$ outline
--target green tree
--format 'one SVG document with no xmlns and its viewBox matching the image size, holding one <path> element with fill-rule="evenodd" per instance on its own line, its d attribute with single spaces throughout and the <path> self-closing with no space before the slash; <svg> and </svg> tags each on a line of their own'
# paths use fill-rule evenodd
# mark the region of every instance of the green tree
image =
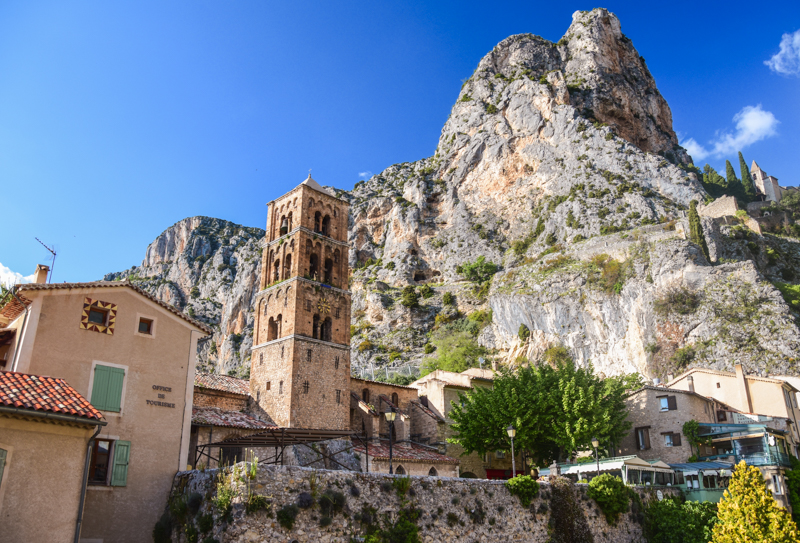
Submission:
<svg viewBox="0 0 800 543">
<path fill-rule="evenodd" d="M 688 216 L 689 220 L 690 238 L 691 241 L 701 247 L 703 253 L 708 260 L 709 256 L 709 251 L 703 234 L 702 225 L 697 209 L 697 202 L 693 199 L 690 204 L 689 212 Z"/>
<path fill-rule="evenodd" d="M 478 358 L 485 357 L 488 353 L 486 349 L 478 344 L 474 335 L 468 331 L 454 331 L 449 327 L 443 327 L 436 331 L 429 342 L 435 346 L 436 358 L 424 363 L 420 368 L 422 376 L 438 369 L 455 372 L 460 372 L 479 365 Z"/>
<path fill-rule="evenodd" d="M 785 478 L 790 502 L 793 512 L 792 516 L 795 522 L 796 523 L 800 522 L 800 461 L 793 457 L 791 457 L 792 469 L 786 472 Z"/>
<path fill-rule="evenodd" d="M 710 541 L 713 527 L 717 519 L 717 504 L 709 502 L 699 502 L 687 501 L 682 503 L 677 499 L 668 496 L 662 501 L 652 501 L 647 507 L 645 512 L 644 535 L 648 543 L 706 543 Z"/>
<path fill-rule="evenodd" d="M 589 447 L 593 437 L 597 436 L 605 444 L 618 443 L 630 427 L 624 397 L 626 392 L 640 383 L 638 376 L 625 376 L 601 379 L 594 375 L 592 368 L 579 368 L 569 359 L 558 362 L 555 367 L 545 364 L 521 368 L 516 372 L 503 371 L 494 381 L 491 389 L 478 387 L 464 394 L 460 394 L 458 403 L 454 402 L 450 415 L 454 421 L 454 435 L 448 441 L 461 445 L 467 454 L 474 452 L 483 453 L 511 448 L 505 428 L 512 424 L 517 430 L 515 445 L 529 454 L 541 465 L 567 456 Z"/>
<path fill-rule="evenodd" d="M 756 200 L 756 192 L 755 185 L 750 172 L 749 168 L 748 168 L 741 152 L 738 153 L 740 165 L 741 182 L 743 189 L 743 193 L 747 202 L 752 202 Z"/>
<path fill-rule="evenodd" d="M 759 542 L 782 543 L 793 543 L 800 540 L 800 533 L 786 510 L 778 506 L 771 493 L 767 488 L 760 470 L 754 466 L 747 466 L 743 460 L 736 467 L 728 487 L 718 507 L 718 522 L 713 528 L 713 537 L 710 543 L 752 543 Z"/>
<path fill-rule="evenodd" d="M 468 280 L 477 283 L 483 283 L 489 280 L 498 270 L 498 266 L 490 261 L 487 261 L 484 256 L 479 256 L 475 262 L 471 263 L 467 263 L 457 267 L 457 272 L 464 276 Z"/>
<path fill-rule="evenodd" d="M 419 296 L 414 286 L 406 286 L 403 290 L 400 302 L 402 305 L 408 308 L 415 308 L 419 306 Z"/>
<path fill-rule="evenodd" d="M 746 197 L 744 191 L 741 181 L 737 178 L 733 167 L 729 161 L 726 161 L 726 175 L 727 193 L 733 196 L 739 200 L 745 200 Z"/>
<path fill-rule="evenodd" d="M 717 198 L 727 194 L 727 181 L 721 176 L 708 164 L 706 164 L 703 170 L 702 179 L 701 181 L 704 188 L 712 197 Z"/>
</svg>

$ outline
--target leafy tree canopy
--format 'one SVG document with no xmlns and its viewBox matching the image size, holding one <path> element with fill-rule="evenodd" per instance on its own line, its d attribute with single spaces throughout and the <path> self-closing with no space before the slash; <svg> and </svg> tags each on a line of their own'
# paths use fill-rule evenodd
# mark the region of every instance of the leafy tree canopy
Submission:
<svg viewBox="0 0 800 543">
<path fill-rule="evenodd" d="M 498 266 L 490 261 L 486 261 L 485 256 L 479 256 L 475 262 L 463 264 L 457 268 L 457 272 L 463 276 L 468 280 L 477 283 L 483 283 L 489 280 L 499 270 Z"/>
<path fill-rule="evenodd" d="M 602 379 L 594 375 L 592 368 L 578 368 L 572 360 L 559 351 L 553 353 L 554 366 L 544 364 L 520 368 L 517 372 L 503 371 L 494 380 L 492 388 L 476 388 L 459 396 L 461 403 L 454 403 L 450 415 L 453 420 L 454 435 L 448 441 L 461 445 L 467 454 L 474 452 L 481 454 L 494 451 L 511 449 L 506 429 L 510 424 L 516 428 L 515 447 L 528 453 L 541 466 L 589 447 L 595 435 L 606 445 L 620 440 L 630 429 L 624 398 L 625 392 L 640 387 L 641 380 L 638 374 Z"/>
</svg>

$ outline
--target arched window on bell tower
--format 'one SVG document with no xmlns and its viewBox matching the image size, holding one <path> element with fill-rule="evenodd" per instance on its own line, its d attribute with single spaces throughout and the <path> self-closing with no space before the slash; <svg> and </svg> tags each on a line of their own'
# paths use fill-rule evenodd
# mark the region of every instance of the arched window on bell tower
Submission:
<svg viewBox="0 0 800 543">
<path fill-rule="evenodd" d="M 277 281 L 280 279 L 279 274 L 280 262 L 279 258 L 274 261 L 273 268 L 273 282 Z"/>
<path fill-rule="evenodd" d="M 330 237 L 330 227 L 331 219 L 329 215 L 325 215 L 325 216 L 322 220 L 322 226 L 321 231 L 322 235 Z"/>
<path fill-rule="evenodd" d="M 281 337 L 282 333 L 282 316 L 280 313 L 276 318 L 277 330 L 277 334 L 276 339 Z"/>
<path fill-rule="evenodd" d="M 333 261 L 329 258 L 325 260 L 325 266 L 324 271 L 323 282 L 329 285 L 332 283 L 333 269 Z"/>
<path fill-rule="evenodd" d="M 321 212 L 317 211 L 314 216 L 314 232 L 318 234 L 322 234 L 322 217 Z"/>
<path fill-rule="evenodd" d="M 321 339 L 328 342 L 332 341 L 332 323 L 331 318 L 327 317 L 323 322 L 321 326 Z"/>
<path fill-rule="evenodd" d="M 267 341 L 271 341 L 278 338 L 278 325 L 275 321 L 274 318 L 270 317 L 268 323 L 268 334 Z"/>
<path fill-rule="evenodd" d="M 320 339 L 320 316 L 318 315 L 314 315 L 313 318 L 313 324 L 312 337 L 315 339 Z"/>
<path fill-rule="evenodd" d="M 292 259 L 292 254 L 287 254 L 284 258 L 283 279 L 288 279 L 291 273 Z"/>
<path fill-rule="evenodd" d="M 312 253 L 309 258 L 309 275 L 311 279 L 316 280 L 319 274 L 319 259 L 318 255 Z"/>
</svg>

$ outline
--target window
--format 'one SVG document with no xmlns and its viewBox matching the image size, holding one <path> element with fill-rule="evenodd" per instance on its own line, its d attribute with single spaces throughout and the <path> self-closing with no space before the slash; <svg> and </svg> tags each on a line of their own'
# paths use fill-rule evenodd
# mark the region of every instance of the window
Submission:
<svg viewBox="0 0 800 543">
<path fill-rule="evenodd" d="M 340 316 L 340 309 L 341 308 L 337 307 L 335 309 L 335 318 L 339 318 Z"/>
<path fill-rule="evenodd" d="M 138 331 L 139 333 L 151 335 L 152 331 L 153 319 L 139 318 Z"/>
<path fill-rule="evenodd" d="M 283 392 L 283 381 L 280 381 L 279 384 L 279 394 L 282 394 Z"/>
<path fill-rule="evenodd" d="M 391 400 L 394 405 L 397 406 L 399 405 L 399 398 L 397 393 L 392 393 L 392 395 Z"/>
<path fill-rule="evenodd" d="M 337 404 L 341 404 L 341 390 L 336 390 L 336 402 Z"/>
<path fill-rule="evenodd" d="M 309 349 L 307 351 L 307 361 L 310 362 L 311 362 L 312 356 L 312 351 L 313 350 Z"/>
<path fill-rule="evenodd" d="M 703 487 L 707 489 L 713 489 L 717 488 L 716 480 L 716 476 L 712 475 L 704 475 L 703 478 Z"/>
<path fill-rule="evenodd" d="M 428 476 L 432 476 L 434 477 L 438 476 L 438 473 L 435 467 L 431 467 L 428 473 Z"/>
<path fill-rule="evenodd" d="M 664 412 L 665 411 L 673 410 L 677 410 L 677 404 L 675 396 L 661 396 L 663 397 L 658 397 L 660 405 L 660 411 Z"/>
<path fill-rule="evenodd" d="M 429 404 L 427 396 L 421 396 L 420 398 L 420 402 L 424 407 L 429 408 Z"/>
<path fill-rule="evenodd" d="M 402 465 L 398 465 L 395 471 L 395 474 L 402 475 L 406 474 L 405 470 Z"/>
<path fill-rule="evenodd" d="M 773 474 L 772 477 L 773 492 L 777 495 L 782 495 L 783 493 L 780 478 L 778 475 Z"/>
<path fill-rule="evenodd" d="M 309 390 L 309 381 L 304 381 L 303 386 L 303 392 L 304 394 L 308 394 Z"/>
<path fill-rule="evenodd" d="M 259 363 L 260 365 L 263 364 L 263 353 L 260 353 L 259 356 Z"/>
<path fill-rule="evenodd" d="M 637 443 L 637 448 L 640 450 L 645 450 L 650 449 L 649 427 L 639 427 L 641 428 L 636 428 L 635 432 Z"/>
<path fill-rule="evenodd" d="M 716 388 L 721 388 L 721 385 L 718 381 L 716 384 Z"/>
<path fill-rule="evenodd" d="M 220 465 L 224 466 L 228 466 L 244 460 L 244 456 L 242 451 L 242 447 L 220 447 Z"/>
<path fill-rule="evenodd" d="M 717 412 L 717 421 L 720 422 L 724 422 L 727 420 L 727 416 L 725 411 L 724 410 L 720 410 L 718 411 Z"/>
<path fill-rule="evenodd" d="M 339 367 L 339 356 L 336 356 L 335 359 L 335 369 L 338 369 Z"/>
<path fill-rule="evenodd" d="M 271 388 L 271 382 L 269 381 L 267 381 L 265 387 L 268 392 Z"/>
<path fill-rule="evenodd" d="M 312 310 L 312 301 L 307 299 L 306 301 L 305 308 L 307 312 L 311 312 Z"/>
<path fill-rule="evenodd" d="M 125 373 L 125 369 L 97 364 L 94 368 L 91 397 L 90 403 L 99 410 L 104 411 L 117 412 L 121 412 L 122 396 Z"/>
<path fill-rule="evenodd" d="M 108 311 L 96 308 L 89 309 L 88 320 L 89 323 L 98 324 L 105 327 Z"/>
<path fill-rule="evenodd" d="M 504 459 L 505 457 L 505 452 L 503 451 L 496 451 L 495 455 L 497 459 Z"/>
<path fill-rule="evenodd" d="M 2 482 L 3 476 L 7 455 L 7 451 L 4 449 L 0 449 L 0 485 Z"/>
<path fill-rule="evenodd" d="M 362 400 L 363 402 L 368 404 L 370 400 L 370 396 L 369 389 L 365 387 L 362 391 Z"/>
<path fill-rule="evenodd" d="M 681 435 L 678 433 L 666 432 L 661 434 L 664 436 L 664 443 L 666 447 L 672 447 L 681 446 Z"/>
<path fill-rule="evenodd" d="M 130 441 L 115 441 L 104 439 L 96 439 L 93 448 L 88 483 L 94 485 L 126 486 L 130 451 Z"/>
</svg>

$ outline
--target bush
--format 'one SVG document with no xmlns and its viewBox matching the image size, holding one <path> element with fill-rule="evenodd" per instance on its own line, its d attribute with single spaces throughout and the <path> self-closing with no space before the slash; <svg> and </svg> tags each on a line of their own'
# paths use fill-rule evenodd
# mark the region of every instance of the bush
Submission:
<svg viewBox="0 0 800 543">
<path fill-rule="evenodd" d="M 800 311 L 800 285 L 795 285 L 779 282 L 775 282 L 774 285 L 780 291 L 784 298 L 784 299 L 791 309 L 795 311 Z"/>
<path fill-rule="evenodd" d="M 187 507 L 189 512 L 193 517 L 197 513 L 202 505 L 203 498 L 202 494 L 194 492 L 189 495 L 187 501 Z"/>
<path fill-rule="evenodd" d="M 434 352 L 436 348 L 435 347 L 434 345 L 430 343 L 426 343 L 424 347 L 424 350 L 425 354 L 430 354 Z"/>
<path fill-rule="evenodd" d="M 453 306 L 455 305 L 455 295 L 454 295 L 450 292 L 445 292 L 443 296 L 443 303 L 444 305 Z"/>
<path fill-rule="evenodd" d="M 593 256 L 588 276 L 588 283 L 597 286 L 602 290 L 608 294 L 615 293 L 619 294 L 625 281 L 628 268 L 627 264 L 616 260 L 605 254 Z"/>
<path fill-rule="evenodd" d="M 395 268 L 395 262 L 393 261 L 389 261 L 385 266 L 386 269 L 389 270 L 394 270 Z"/>
<path fill-rule="evenodd" d="M 702 296 L 698 291 L 692 290 L 683 285 L 672 285 L 665 290 L 662 295 L 654 301 L 654 309 L 658 314 L 665 315 L 671 313 L 675 313 L 683 315 L 694 313 L 700 305 L 702 301 Z"/>
<path fill-rule="evenodd" d="M 689 345 L 682 348 L 677 349 L 670 359 L 678 368 L 682 368 L 686 367 L 695 359 L 696 355 L 695 349 L 693 345 Z"/>
<path fill-rule="evenodd" d="M 369 339 L 365 339 L 364 341 L 359 344 L 358 348 L 359 352 L 364 352 L 370 350 L 372 350 L 374 346 L 373 345 Z"/>
<path fill-rule="evenodd" d="M 213 515 L 209 514 L 202 514 L 197 519 L 197 525 L 200 532 L 204 534 L 211 531 L 213 528 Z"/>
<path fill-rule="evenodd" d="M 525 508 L 529 507 L 532 499 L 536 497 L 539 491 L 539 484 L 531 477 L 527 475 L 519 475 L 505 482 L 505 485 L 511 494 L 516 496 L 519 498 L 520 502 Z"/>
<path fill-rule="evenodd" d="M 527 341 L 530 336 L 530 329 L 523 323 L 522 325 L 521 323 L 518 332 L 518 336 L 520 340 L 524 342 Z"/>
<path fill-rule="evenodd" d="M 420 295 L 425 299 L 431 298 L 435 293 L 434 291 L 429 285 L 425 284 L 420 287 L 419 290 Z"/>
<path fill-rule="evenodd" d="M 767 487 L 760 471 L 756 466 L 747 466 L 743 460 L 736 467 L 728 487 L 718 506 L 718 521 L 713 527 L 712 543 L 739 543 L 754 542 L 787 543 L 800 541 L 800 533 L 786 510 L 778 506 Z"/>
<path fill-rule="evenodd" d="M 157 522 L 154 527 L 152 535 L 154 543 L 171 543 L 172 525 L 170 514 L 166 511 Z"/>
<path fill-rule="evenodd" d="M 309 492 L 303 492 L 298 495 L 297 502 L 298 507 L 303 509 L 307 509 L 313 506 L 315 502 L 314 498 Z"/>
<path fill-rule="evenodd" d="M 487 309 L 485 310 L 481 310 L 470 313 L 466 318 L 471 322 L 477 323 L 481 329 L 491 324 L 493 316 L 493 313 L 491 309 Z"/>
<path fill-rule="evenodd" d="M 299 509 L 297 505 L 293 504 L 289 504 L 280 509 L 277 513 L 277 519 L 280 525 L 285 529 L 290 530 L 292 529 L 297 516 L 299 513 Z"/>
<path fill-rule="evenodd" d="M 260 510 L 265 509 L 269 506 L 268 500 L 265 496 L 256 494 L 250 494 L 247 499 L 245 506 L 245 510 L 247 514 L 251 514 Z"/>
<path fill-rule="evenodd" d="M 645 538 L 648 543 L 706 543 L 711 540 L 713 526 L 716 522 L 717 504 L 709 502 L 681 502 L 668 496 L 662 501 L 654 501 L 649 504 L 645 512 L 644 529 Z"/>
<path fill-rule="evenodd" d="M 628 511 L 631 491 L 627 488 L 620 478 L 606 473 L 593 478 L 589 484 L 588 496 L 595 500 L 609 523 L 613 525 L 617 523 L 620 514 Z"/>
<path fill-rule="evenodd" d="M 400 302 L 404 306 L 411 309 L 415 308 L 419 306 L 419 296 L 416 291 L 415 286 L 408 286 L 404 287 Z"/>
<path fill-rule="evenodd" d="M 397 493 L 398 496 L 401 497 L 405 496 L 408 492 L 411 485 L 411 481 L 410 476 L 405 476 L 407 477 L 402 477 L 393 479 L 392 484 Z"/>
<path fill-rule="evenodd" d="M 456 271 L 468 280 L 477 283 L 483 283 L 489 280 L 498 270 L 498 266 L 490 261 L 486 261 L 485 256 L 479 256 L 475 262 L 464 264 L 458 267 Z"/>
<path fill-rule="evenodd" d="M 332 516 L 341 511 L 346 503 L 346 496 L 341 492 L 328 489 L 320 498 L 319 501 L 320 510 L 324 516 Z"/>
</svg>

